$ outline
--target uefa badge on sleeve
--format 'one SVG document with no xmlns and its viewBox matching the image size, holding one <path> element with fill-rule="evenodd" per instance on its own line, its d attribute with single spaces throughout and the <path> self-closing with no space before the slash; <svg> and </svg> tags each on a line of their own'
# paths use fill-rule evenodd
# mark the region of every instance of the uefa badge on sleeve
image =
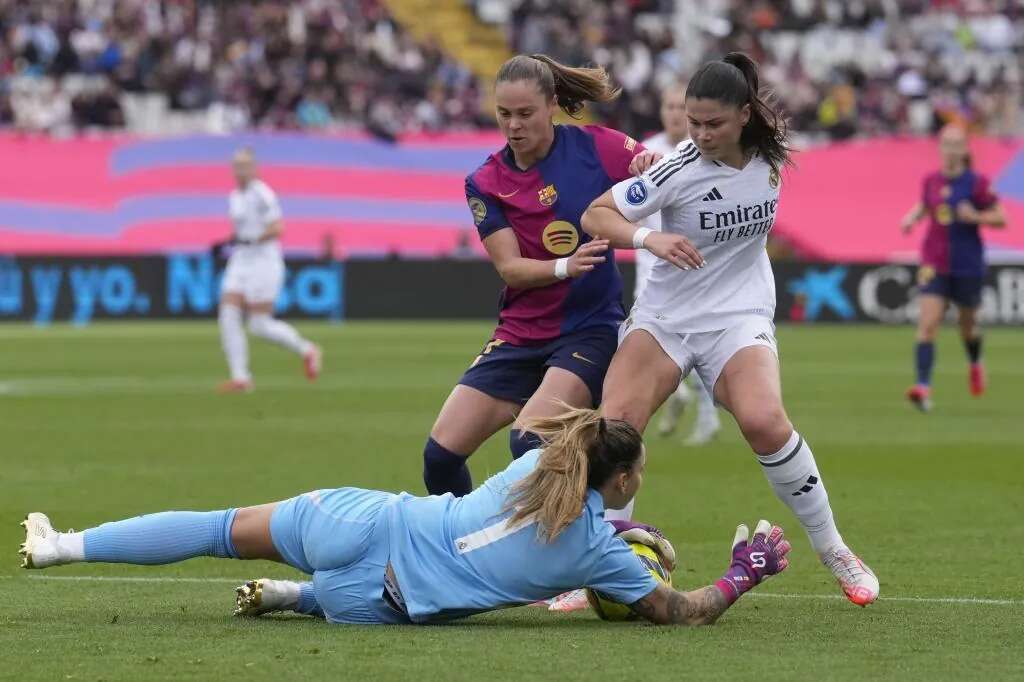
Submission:
<svg viewBox="0 0 1024 682">
<path fill-rule="evenodd" d="M 486 206 L 482 200 L 475 197 L 469 199 L 468 203 L 473 216 L 475 225 L 479 226 L 484 220 L 486 218 L 487 212 Z"/>
<path fill-rule="evenodd" d="M 641 179 L 633 182 L 626 190 L 625 196 L 628 203 L 635 206 L 643 204 L 646 200 L 648 196 L 648 192 L 644 181 Z"/>
</svg>

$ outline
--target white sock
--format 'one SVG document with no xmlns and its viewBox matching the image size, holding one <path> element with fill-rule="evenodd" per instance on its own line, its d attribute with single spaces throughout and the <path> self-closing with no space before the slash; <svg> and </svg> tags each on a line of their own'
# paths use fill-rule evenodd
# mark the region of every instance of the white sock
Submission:
<svg viewBox="0 0 1024 682">
<path fill-rule="evenodd" d="M 276 319 L 266 314 L 258 314 L 251 316 L 249 323 L 249 330 L 255 335 L 282 346 L 298 354 L 303 355 L 311 349 L 312 345 L 309 341 L 303 339 L 295 329 L 287 323 Z"/>
<path fill-rule="evenodd" d="M 623 509 L 605 509 L 605 521 L 614 521 L 619 520 L 624 521 L 628 521 L 632 520 L 632 516 L 635 504 L 635 497 Z"/>
<path fill-rule="evenodd" d="M 694 389 L 697 394 L 697 414 L 696 416 L 698 424 L 717 429 L 720 424 L 718 413 L 711 393 L 707 390 L 702 382 L 698 381 Z"/>
<path fill-rule="evenodd" d="M 817 468 L 813 453 L 804 439 L 795 430 L 785 445 L 778 452 L 767 455 L 758 455 L 758 459 L 777 497 L 787 505 L 799 520 L 807 533 L 813 548 L 819 555 L 844 542 L 835 524 L 826 489 Z"/>
<path fill-rule="evenodd" d="M 243 324 L 243 317 L 241 309 L 235 305 L 221 304 L 219 311 L 218 322 L 220 327 L 222 346 L 228 363 L 231 379 L 237 381 L 251 381 L 248 365 L 248 347 Z"/>
<path fill-rule="evenodd" d="M 68 532 L 66 533 L 58 533 L 57 540 L 57 546 L 59 555 L 62 563 L 80 562 L 85 560 L 84 545 L 84 534 L 80 532 Z"/>
<path fill-rule="evenodd" d="M 286 580 L 279 580 L 263 579 L 264 591 L 264 604 L 280 610 L 294 610 L 298 604 L 301 588 L 300 583 Z"/>
</svg>

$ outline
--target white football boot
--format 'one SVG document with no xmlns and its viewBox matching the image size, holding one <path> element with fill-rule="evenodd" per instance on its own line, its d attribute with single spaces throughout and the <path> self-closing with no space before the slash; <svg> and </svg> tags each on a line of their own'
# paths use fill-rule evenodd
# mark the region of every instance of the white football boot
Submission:
<svg viewBox="0 0 1024 682">
<path fill-rule="evenodd" d="M 255 617 L 277 611 L 294 610 L 298 603 L 300 587 L 298 583 L 292 581 L 265 579 L 250 580 L 236 588 L 236 607 L 234 611 L 235 616 Z"/>
<path fill-rule="evenodd" d="M 584 589 L 576 589 L 557 596 L 548 607 L 549 611 L 567 612 L 576 611 L 589 608 L 589 602 Z"/>
<path fill-rule="evenodd" d="M 687 407 L 693 399 L 692 392 L 682 380 L 674 393 L 665 402 L 658 424 L 658 434 L 663 437 L 671 434 L 675 430 Z"/>
<path fill-rule="evenodd" d="M 821 555 L 821 561 L 834 575 L 847 598 L 854 604 L 864 607 L 874 602 L 879 597 L 880 587 L 878 579 L 869 567 L 846 546 L 838 546 Z"/>
<path fill-rule="evenodd" d="M 53 529 L 51 522 L 45 514 L 37 512 L 29 513 L 21 525 L 26 529 L 26 538 L 19 549 L 19 553 L 22 557 L 22 568 L 29 569 L 41 569 L 70 562 L 62 559 L 58 541 L 59 533 Z"/>
</svg>

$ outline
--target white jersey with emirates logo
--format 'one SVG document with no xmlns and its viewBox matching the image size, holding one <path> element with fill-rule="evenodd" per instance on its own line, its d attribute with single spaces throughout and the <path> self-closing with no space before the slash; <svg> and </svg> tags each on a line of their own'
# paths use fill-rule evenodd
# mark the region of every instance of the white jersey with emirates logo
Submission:
<svg viewBox="0 0 1024 682">
<path fill-rule="evenodd" d="M 639 177 L 623 181 L 612 187 L 613 198 L 624 218 L 639 223 L 660 211 L 663 232 L 683 235 L 691 241 L 707 261 L 705 268 L 686 271 L 660 259 L 655 263 L 649 281 L 630 314 L 634 320 L 652 320 L 671 332 L 690 333 L 727 329 L 753 314 L 773 319 L 776 300 L 773 274 L 766 250 L 767 235 L 775 223 L 780 183 L 778 173 L 756 154 L 741 171 L 703 157 L 692 142 L 683 145 Z"/>
</svg>

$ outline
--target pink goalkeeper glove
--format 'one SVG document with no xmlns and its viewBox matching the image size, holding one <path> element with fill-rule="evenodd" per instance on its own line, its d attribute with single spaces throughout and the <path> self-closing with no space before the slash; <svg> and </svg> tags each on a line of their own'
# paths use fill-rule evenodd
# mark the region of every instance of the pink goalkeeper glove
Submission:
<svg viewBox="0 0 1024 682">
<path fill-rule="evenodd" d="M 730 604 L 734 603 L 739 597 L 771 576 L 781 573 L 789 564 L 786 556 L 792 547 L 786 539 L 782 529 L 762 519 L 756 526 L 753 540 L 748 543 L 749 529 L 745 524 L 738 525 L 733 542 L 732 559 L 728 572 L 716 584 Z"/>
</svg>

